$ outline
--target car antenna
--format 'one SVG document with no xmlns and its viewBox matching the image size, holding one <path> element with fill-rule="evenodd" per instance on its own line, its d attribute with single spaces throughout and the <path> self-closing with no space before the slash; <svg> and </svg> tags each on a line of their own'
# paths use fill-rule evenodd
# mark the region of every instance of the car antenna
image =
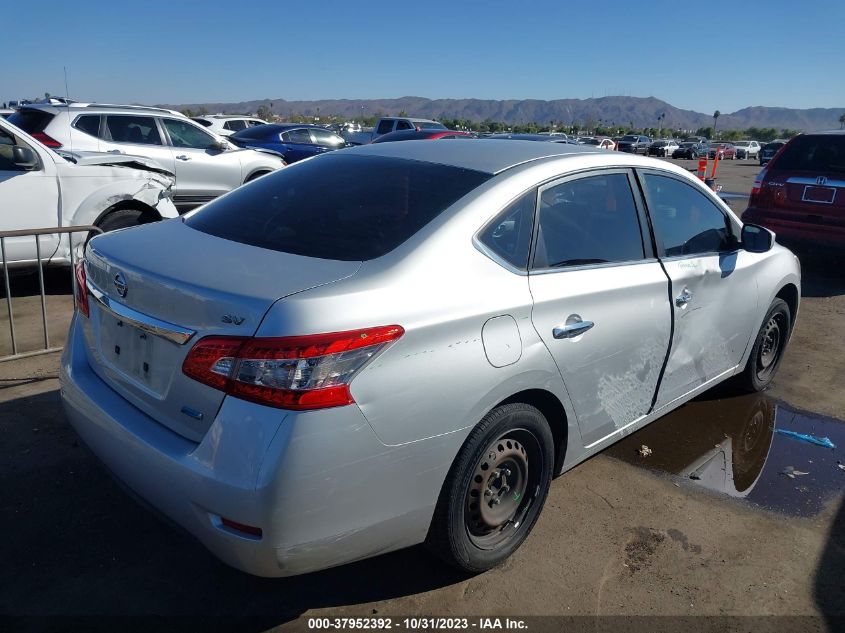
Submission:
<svg viewBox="0 0 845 633">
<path fill-rule="evenodd" d="M 70 99 L 68 86 L 67 71 L 67 67 L 65 66 L 63 67 L 64 73 L 65 93 L 65 97 L 66 103 L 65 102 L 69 136 L 70 151 L 73 153 L 73 142 L 72 138 L 73 134 L 72 129 L 70 118 L 70 113 L 69 109 L 70 105 Z"/>
</svg>

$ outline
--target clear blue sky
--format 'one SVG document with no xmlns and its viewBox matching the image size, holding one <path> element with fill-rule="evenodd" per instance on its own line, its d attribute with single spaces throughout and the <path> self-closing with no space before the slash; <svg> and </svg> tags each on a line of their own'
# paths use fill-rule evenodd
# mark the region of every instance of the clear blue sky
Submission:
<svg viewBox="0 0 845 633">
<path fill-rule="evenodd" d="M 780 0 L 616 0 L 523 2 L 436 0 L 420 2 L 238 1 L 62 1 L 15 2 L 6 7 L 0 82 L 0 101 L 64 92 L 63 65 L 68 67 L 70 97 L 87 101 L 156 103 L 223 102 L 257 99 L 387 98 L 411 95 L 435 98 L 546 99 L 599 97 L 609 95 L 655 96 L 679 107 L 709 113 L 718 108 L 725 114 L 746 106 L 844 107 L 845 2 L 822 0 L 803 2 Z"/>
</svg>

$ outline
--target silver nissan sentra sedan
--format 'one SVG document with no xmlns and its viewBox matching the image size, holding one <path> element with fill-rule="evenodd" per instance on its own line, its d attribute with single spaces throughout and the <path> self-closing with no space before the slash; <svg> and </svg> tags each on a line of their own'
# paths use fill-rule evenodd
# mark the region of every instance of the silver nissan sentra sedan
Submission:
<svg viewBox="0 0 845 633">
<path fill-rule="evenodd" d="M 468 571 L 479 572 L 504 561 L 523 542 L 538 518 L 553 477 L 728 378 L 746 390 L 762 390 L 772 381 L 795 321 L 800 297 L 799 261 L 764 228 L 743 224 L 714 194 L 684 170 L 665 162 L 573 145 L 492 140 L 460 143 L 397 143 L 366 146 L 309 159 L 233 191 L 188 216 L 93 238 L 77 271 L 77 307 L 62 361 L 62 394 L 70 422 L 115 477 L 234 567 L 261 576 L 287 576 L 325 568 L 424 542 L 442 558 Z"/>
</svg>

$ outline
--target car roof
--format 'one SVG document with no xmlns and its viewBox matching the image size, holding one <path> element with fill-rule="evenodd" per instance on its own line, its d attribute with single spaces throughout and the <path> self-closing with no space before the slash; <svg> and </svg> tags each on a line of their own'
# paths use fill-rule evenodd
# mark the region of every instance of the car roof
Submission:
<svg viewBox="0 0 845 633">
<path fill-rule="evenodd" d="M 584 154 L 598 154 L 603 155 L 609 153 L 592 146 L 545 142 L 497 139 L 488 139 L 457 143 L 383 143 L 363 145 L 342 150 L 344 153 L 401 158 L 434 163 L 488 173 L 496 174 L 520 164 L 549 157 Z"/>
<path fill-rule="evenodd" d="M 87 111 L 124 112 L 138 112 L 150 114 L 167 114 L 187 118 L 183 113 L 173 110 L 151 106 L 89 103 L 72 102 L 68 104 L 55 103 L 51 104 L 27 104 L 20 107 L 21 110 L 28 109 L 34 109 L 43 110 L 55 113 L 70 111 L 79 112 Z"/>
</svg>

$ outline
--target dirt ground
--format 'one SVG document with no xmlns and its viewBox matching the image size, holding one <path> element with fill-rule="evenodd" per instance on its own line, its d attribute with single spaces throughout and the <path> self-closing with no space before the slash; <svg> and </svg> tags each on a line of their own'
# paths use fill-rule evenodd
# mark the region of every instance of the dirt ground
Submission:
<svg viewBox="0 0 845 633">
<path fill-rule="evenodd" d="M 294 578 L 269 580 L 250 577 L 221 564 L 196 543 L 128 499 L 80 444 L 62 414 L 57 379 L 58 354 L 0 363 L 0 519 L 3 526 L 0 547 L 0 615 L 12 630 L 126 630 L 133 621 L 146 630 L 223 630 L 227 631 L 306 630 L 307 618 L 317 616 L 595 616 L 814 616 L 789 621 L 789 630 L 835 630 L 845 622 L 845 525 L 843 445 L 833 451 L 772 435 L 770 420 L 766 442 L 755 463 L 750 493 L 737 484 L 739 473 L 749 470 L 736 449 L 751 427 L 731 436 L 729 417 L 751 401 L 726 394 L 709 394 L 679 410 L 663 432 L 660 421 L 557 479 L 535 530 L 523 547 L 502 567 L 471 578 L 444 567 L 418 547 L 331 570 Z M 845 270 L 840 263 L 802 252 L 804 292 L 799 319 L 775 383 L 762 402 L 779 427 L 804 413 L 813 432 L 842 436 L 845 401 Z M 714 485 L 697 465 L 657 466 L 680 450 L 687 434 L 715 445 L 714 455 L 733 455 L 733 477 Z M 34 346 L 40 341 L 40 305 L 31 288 L 15 298 L 20 333 Z M 750 161 L 719 167 L 724 190 L 747 191 L 757 170 Z M 65 302 L 51 322 L 56 342 L 69 315 L 68 298 L 57 288 L 52 302 Z M 780 460 L 810 474 L 805 479 L 784 477 Z M 632 449 L 650 442 L 655 455 L 640 459 Z M 754 620 L 744 620 L 735 629 L 758 630 Z M 764 620 L 775 630 L 785 630 L 785 620 Z M 66 621 L 68 616 L 89 616 L 90 620 Z M 702 433 L 713 424 L 714 441 Z M 113 620 L 115 616 L 143 617 L 139 620 Z M 766 500 L 786 499 L 781 506 Z"/>
</svg>

